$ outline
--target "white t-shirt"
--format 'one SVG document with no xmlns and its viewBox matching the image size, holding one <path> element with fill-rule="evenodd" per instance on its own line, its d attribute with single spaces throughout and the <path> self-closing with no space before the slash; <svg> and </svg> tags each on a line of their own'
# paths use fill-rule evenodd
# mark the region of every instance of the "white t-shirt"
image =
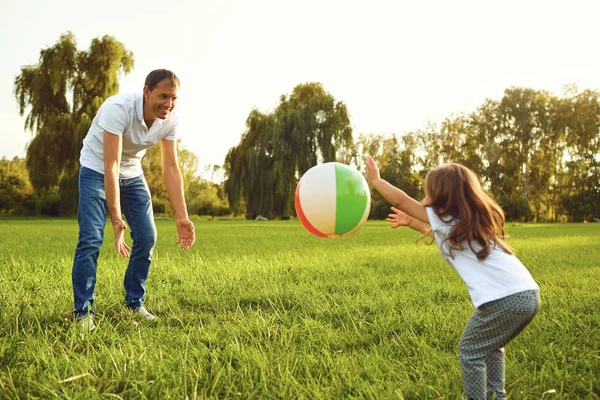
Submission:
<svg viewBox="0 0 600 400">
<path fill-rule="evenodd" d="M 122 152 L 118 178 L 125 179 L 136 177 L 143 174 L 141 160 L 147 149 L 164 139 L 169 140 L 176 140 L 177 116 L 171 112 L 165 121 L 157 118 L 148 130 L 143 117 L 143 93 L 138 93 L 114 95 L 108 98 L 99 109 L 84 140 L 80 156 L 80 164 L 104 175 L 104 162 L 103 145 L 104 129 L 108 132 L 122 137 Z"/>
<path fill-rule="evenodd" d="M 462 245 L 464 250 L 454 250 L 450 253 L 448 242 L 444 242 L 455 222 L 445 222 L 440 219 L 431 207 L 425 207 L 437 246 L 444 259 L 455 269 L 466 284 L 473 304 L 476 308 L 485 303 L 527 290 L 540 289 L 527 269 L 518 259 L 515 255 L 511 255 L 498 247 L 493 247 L 485 260 L 479 261 L 476 254 L 472 251 L 466 242 Z M 474 243 L 473 248 L 478 251 L 482 248 L 478 243 Z"/>
</svg>

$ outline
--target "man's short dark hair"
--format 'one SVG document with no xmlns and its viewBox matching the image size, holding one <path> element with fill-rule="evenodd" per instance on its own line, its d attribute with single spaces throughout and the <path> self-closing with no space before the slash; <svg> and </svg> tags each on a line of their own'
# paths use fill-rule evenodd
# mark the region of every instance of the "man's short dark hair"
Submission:
<svg viewBox="0 0 600 400">
<path fill-rule="evenodd" d="M 149 90 L 152 91 L 156 85 L 165 79 L 169 79 L 174 87 L 179 88 L 180 86 L 180 82 L 176 75 L 172 71 L 165 69 L 158 69 L 154 70 L 147 75 L 145 82 L 145 86 L 148 86 Z"/>
</svg>

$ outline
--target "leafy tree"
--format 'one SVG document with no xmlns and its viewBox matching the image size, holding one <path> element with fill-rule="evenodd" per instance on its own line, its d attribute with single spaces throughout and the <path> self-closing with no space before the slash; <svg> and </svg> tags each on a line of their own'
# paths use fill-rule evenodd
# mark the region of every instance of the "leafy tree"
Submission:
<svg viewBox="0 0 600 400">
<path fill-rule="evenodd" d="M 247 129 L 238 145 L 229 150 L 224 165 L 226 172 L 225 190 L 232 208 L 236 208 L 241 202 L 245 201 L 247 214 L 261 214 L 269 217 L 291 215 L 294 190 L 298 179 L 310 168 L 318 163 L 338 160 L 338 156 L 348 159 L 352 157 L 353 140 L 349 117 L 345 104 L 335 100 L 333 96 L 324 90 L 320 82 L 297 85 L 289 96 L 281 96 L 280 103 L 273 113 L 265 114 L 253 109 L 248 117 L 246 123 Z"/>
<path fill-rule="evenodd" d="M 182 147 L 180 139 L 177 141 L 177 150 L 178 160 L 184 183 L 186 201 L 189 214 L 200 215 L 221 216 L 229 213 L 229 207 L 224 195 L 222 183 L 215 183 L 197 175 L 199 160 L 195 154 Z M 147 150 L 142 162 L 145 177 L 152 195 L 154 212 L 158 214 L 172 214 L 172 207 L 170 203 L 162 175 L 162 161 L 160 143 Z M 219 174 L 220 166 L 212 166 L 213 175 Z"/>
<path fill-rule="evenodd" d="M 555 179 L 555 169 L 551 165 L 561 151 L 557 147 L 560 143 L 561 128 L 560 119 L 554 114 L 560 107 L 558 100 L 547 92 L 521 88 L 508 88 L 500 101 L 488 100 L 471 115 L 472 141 L 480 144 L 476 152 L 481 161 L 479 169 L 470 164 L 482 177 L 503 207 L 509 219 L 523 218 L 527 220 L 540 220 L 544 211 L 544 219 L 548 218 L 548 204 L 543 205 L 541 200 L 551 198 L 547 191 Z M 531 209 L 535 209 L 535 214 L 531 216 Z"/>
<path fill-rule="evenodd" d="M 562 206 L 571 220 L 583 221 L 600 218 L 600 91 L 586 90 L 580 93 L 569 96 L 566 100 L 570 106 L 570 117 L 567 122 L 566 140 L 568 156 L 565 161 L 566 177 L 563 181 L 565 189 L 561 197 Z"/>
<path fill-rule="evenodd" d="M 505 152 L 511 156 L 505 159 L 504 167 L 511 179 L 505 183 L 513 182 L 509 192 L 514 199 L 520 195 L 527 206 L 526 215 L 526 220 L 530 220 L 529 209 L 529 200 L 531 185 L 529 173 L 531 159 L 543 132 L 542 123 L 546 120 L 543 99 L 539 98 L 543 95 L 531 89 L 511 88 L 506 90 L 504 96 L 499 105 L 499 112 L 501 128 L 499 137 Z"/>
<path fill-rule="evenodd" d="M 454 162 L 459 163 L 471 169 L 481 176 L 484 169 L 481 150 L 482 143 L 481 139 L 473 128 L 470 117 L 466 115 L 457 115 L 445 119 L 442 123 L 438 140 L 441 146 L 440 152 L 444 162 Z"/>
<path fill-rule="evenodd" d="M 190 182 L 186 192 L 186 196 L 188 201 L 188 209 L 190 214 L 216 216 L 220 216 L 228 214 L 230 212 L 228 203 L 223 196 L 223 188 L 222 184 L 219 184 L 197 177 Z"/>
<path fill-rule="evenodd" d="M 565 101 L 555 96 L 548 95 L 544 99 L 546 112 L 541 122 L 540 137 L 531 155 L 529 171 L 530 193 L 530 205 L 534 213 L 534 221 L 540 221 L 557 220 L 556 212 L 558 205 L 558 194 L 561 189 L 559 178 L 563 172 L 562 161 L 563 154 L 566 147 L 566 126 L 569 116 Z"/>
<path fill-rule="evenodd" d="M 0 214 L 25 214 L 31 210 L 27 210 L 27 204 L 31 204 L 32 187 L 27 172 L 25 159 L 16 157 L 11 160 L 7 160 L 4 156 L 0 161 Z"/>
<path fill-rule="evenodd" d="M 88 51 L 78 51 L 75 38 L 71 32 L 61 35 L 56 45 L 41 51 L 38 64 L 23 66 L 14 83 L 16 98 L 19 104 L 20 114 L 24 115 L 28 110 L 25 126 L 34 136 L 27 149 L 27 164 L 32 185 L 36 192 L 44 192 L 57 185 L 60 189 L 61 214 L 72 214 L 77 210 L 76 190 L 79 152 L 92 119 L 100 106 L 106 98 L 118 92 L 119 87 L 118 80 L 119 76 L 132 70 L 134 62 L 132 53 L 125 49 L 124 45 L 110 36 L 93 39 Z"/>
<path fill-rule="evenodd" d="M 147 150 L 145 155 L 142 160 L 142 166 L 146 180 L 153 198 L 154 213 L 161 213 L 172 214 L 172 207 L 169 200 L 162 172 L 162 166 L 161 145 L 160 143 Z M 187 200 L 188 196 L 188 191 L 191 184 L 199 179 L 196 175 L 199 163 L 197 156 L 193 153 L 182 147 L 180 138 L 178 139 L 176 148 L 179 166 L 181 171 Z M 192 214 L 192 209 L 188 203 L 188 211 Z"/>
<path fill-rule="evenodd" d="M 430 169 L 441 164 L 443 160 L 441 152 L 442 152 L 438 129 L 436 125 L 432 123 L 428 123 L 423 129 L 408 134 L 413 137 L 413 145 L 418 153 L 413 168 L 418 171 L 423 178 Z"/>
</svg>

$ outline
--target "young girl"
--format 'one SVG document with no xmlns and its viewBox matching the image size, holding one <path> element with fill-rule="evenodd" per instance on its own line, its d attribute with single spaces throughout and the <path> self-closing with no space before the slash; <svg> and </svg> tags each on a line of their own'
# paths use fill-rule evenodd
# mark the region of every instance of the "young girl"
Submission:
<svg viewBox="0 0 600 400">
<path fill-rule="evenodd" d="M 497 203 L 485 193 L 476 174 L 467 168 L 458 164 L 446 164 L 432 169 L 425 178 L 425 197 L 422 204 L 381 178 L 377 165 L 371 157 L 367 157 L 366 162 L 368 179 L 379 193 L 394 206 L 387 220 L 394 223 L 392 227 L 405 226 L 433 236 L 442 256 L 459 274 L 466 284 L 475 309 L 464 330 L 458 346 L 465 394 L 468 399 L 491 399 L 495 392 L 497 399 L 504 399 L 506 395 L 504 385 L 504 346 L 520 333 L 532 320 L 540 308 L 539 288 L 526 267 L 518 260 L 505 240 L 504 225 L 504 213 Z"/>
</svg>

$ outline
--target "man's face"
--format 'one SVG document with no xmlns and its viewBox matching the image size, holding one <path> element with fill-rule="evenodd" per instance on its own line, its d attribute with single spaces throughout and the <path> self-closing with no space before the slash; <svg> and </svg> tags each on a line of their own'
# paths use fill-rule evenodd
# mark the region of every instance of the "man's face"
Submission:
<svg viewBox="0 0 600 400">
<path fill-rule="evenodd" d="M 150 91 L 148 86 L 145 86 L 143 91 L 146 102 L 145 109 L 145 117 L 164 119 L 166 119 L 171 111 L 175 108 L 178 92 L 178 88 L 168 79 L 164 79 L 156 85 L 152 91 Z M 146 109 L 151 114 L 146 116 Z"/>
</svg>

